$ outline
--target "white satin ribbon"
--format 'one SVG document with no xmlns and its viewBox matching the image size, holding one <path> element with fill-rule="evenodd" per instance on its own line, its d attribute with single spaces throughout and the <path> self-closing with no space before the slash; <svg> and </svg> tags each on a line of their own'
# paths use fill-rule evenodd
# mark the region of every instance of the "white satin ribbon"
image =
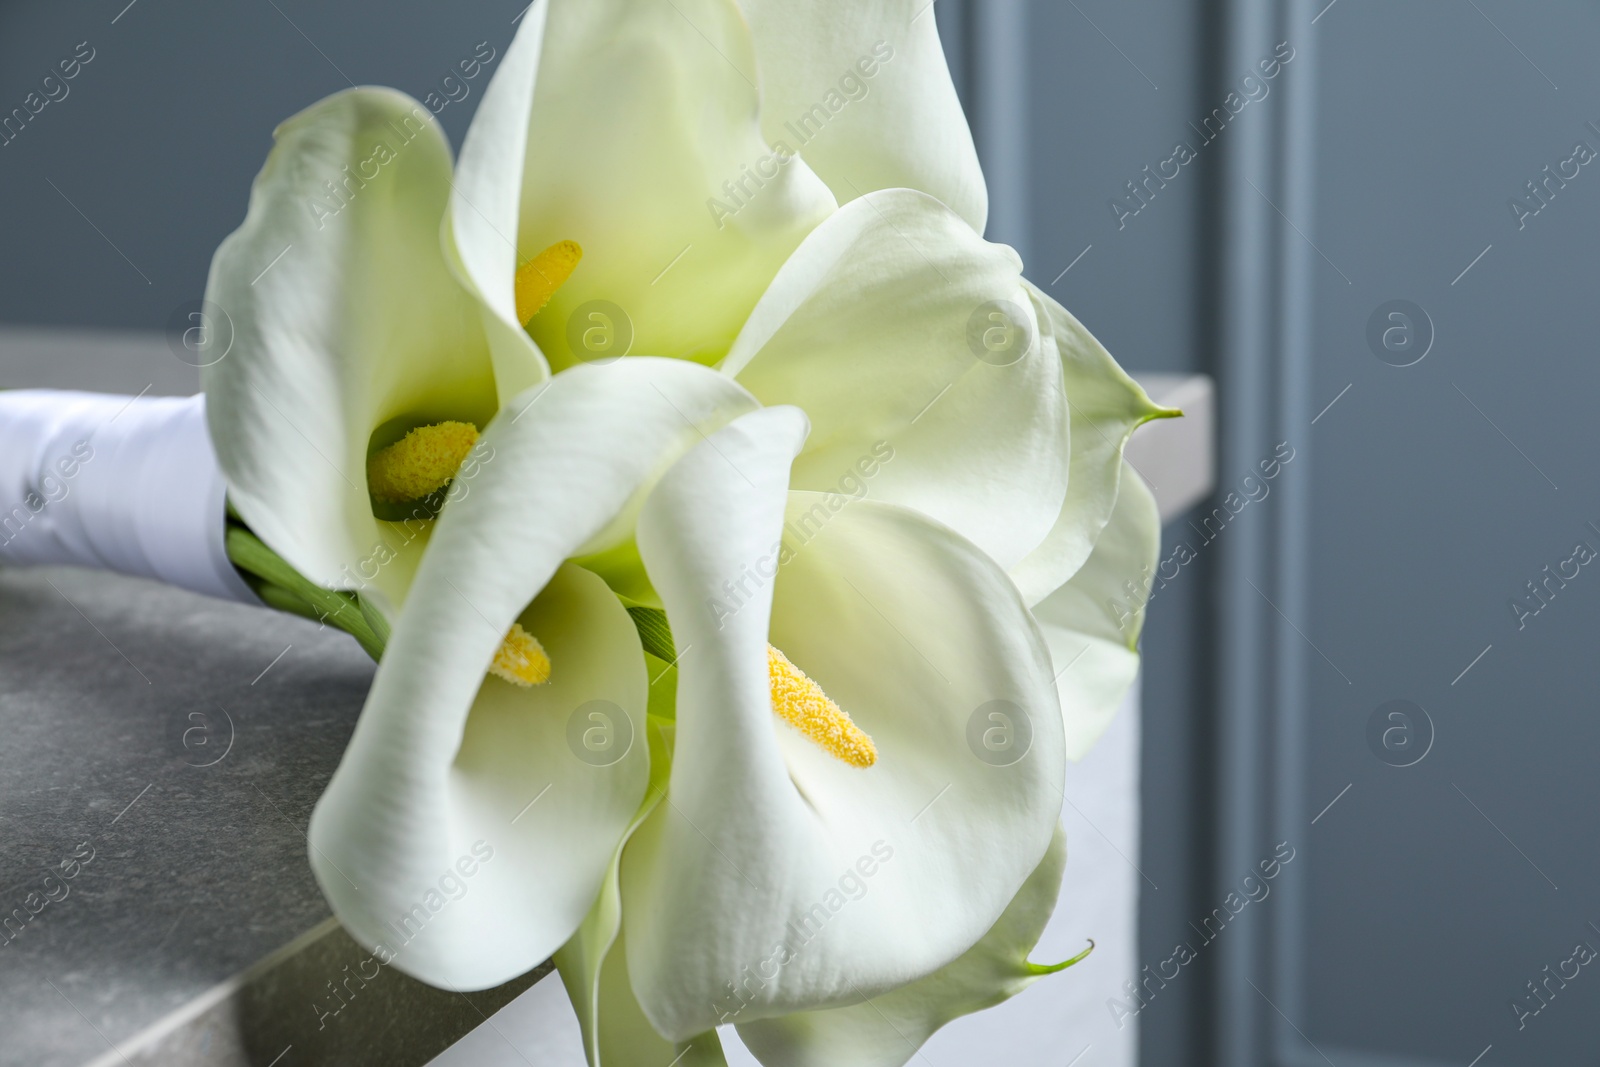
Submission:
<svg viewBox="0 0 1600 1067">
<path fill-rule="evenodd" d="M 0 565 L 72 564 L 146 577 L 223 599 L 259 603 L 228 560 L 224 544 L 226 487 L 206 427 L 203 395 L 181 398 L 124 396 L 55 390 L 0 391 Z"/>
</svg>

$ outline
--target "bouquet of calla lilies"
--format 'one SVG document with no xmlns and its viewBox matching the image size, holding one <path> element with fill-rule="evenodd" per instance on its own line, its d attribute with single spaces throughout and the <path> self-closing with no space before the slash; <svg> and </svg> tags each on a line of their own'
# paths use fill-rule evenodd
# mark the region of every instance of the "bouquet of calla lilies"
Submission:
<svg viewBox="0 0 1600 1067">
<path fill-rule="evenodd" d="M 595 1067 L 722 1064 L 717 1027 L 731 1024 L 763 1064 L 895 1067 L 949 1020 L 998 1003 L 1071 962 L 1029 961 L 1057 899 L 1067 852 L 1059 821 L 1065 771 L 1102 733 L 1136 671 L 1140 618 L 1122 593 L 1155 565 L 1159 523 L 1150 493 L 1121 458 L 1132 430 L 1164 415 L 1074 317 L 1025 278 L 1014 251 L 983 240 L 987 192 L 925 0 L 536 0 L 488 87 L 457 159 L 426 108 L 392 89 L 352 88 L 282 124 L 240 226 L 217 250 L 207 288 L 201 397 L 140 400 L 38 391 L 0 394 L 0 490 L 45 501 L 57 457 L 88 441 L 82 491 L 44 506 L 0 560 L 105 566 L 324 620 L 351 633 L 379 664 L 353 739 L 309 823 L 309 862 L 337 918 L 383 962 L 441 988 L 489 988 L 555 957 Z M 432 887 L 470 862 L 470 892 L 448 900 Z"/>
</svg>

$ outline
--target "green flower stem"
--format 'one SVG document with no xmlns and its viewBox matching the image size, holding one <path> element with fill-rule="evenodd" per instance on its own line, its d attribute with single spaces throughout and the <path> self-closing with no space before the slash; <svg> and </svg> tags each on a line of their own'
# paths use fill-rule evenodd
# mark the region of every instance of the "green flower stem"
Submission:
<svg viewBox="0 0 1600 1067">
<path fill-rule="evenodd" d="M 352 635 L 375 661 L 380 659 L 390 634 L 389 622 L 368 602 L 355 593 L 325 589 L 309 581 L 274 552 L 230 512 L 224 542 L 230 559 L 262 602 L 276 610 L 326 622 Z M 664 610 L 631 604 L 626 607 L 637 629 L 644 650 L 670 666 L 677 659 L 673 637 Z"/>
<path fill-rule="evenodd" d="M 380 659 L 389 636 L 389 624 L 373 607 L 354 593 L 324 589 L 309 581 L 269 548 L 242 523 L 229 520 L 225 535 L 225 546 L 230 559 L 263 602 L 274 609 L 329 623 L 353 636 L 375 661 Z"/>
</svg>

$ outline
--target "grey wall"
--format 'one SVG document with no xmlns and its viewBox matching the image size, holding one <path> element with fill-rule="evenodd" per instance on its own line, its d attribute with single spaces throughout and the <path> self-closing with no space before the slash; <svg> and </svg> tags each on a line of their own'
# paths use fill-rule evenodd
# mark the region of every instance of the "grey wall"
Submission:
<svg viewBox="0 0 1600 1067">
<path fill-rule="evenodd" d="M 1569 158 L 1578 140 L 1600 152 L 1600 72 L 1593 61 L 1600 17 L 1592 3 L 1425 2 L 1397 5 L 1346 0 L 1317 22 L 1316 194 L 1310 234 L 1331 263 L 1314 260 L 1313 406 L 1350 390 L 1315 426 L 1309 542 L 1311 610 L 1300 626 L 1345 677 L 1314 655 L 1302 708 L 1310 733 L 1302 787 L 1313 814 L 1349 783 L 1351 792 L 1317 824 L 1310 849 L 1304 926 L 1282 931 L 1305 977 L 1302 1028 L 1319 1046 L 1373 1049 L 1431 1061 L 1465 1063 L 1492 1044 L 1484 1065 L 1578 1062 L 1600 1044 L 1600 976 L 1589 966 L 1520 1029 L 1510 1001 L 1584 942 L 1600 949 L 1600 839 L 1597 785 L 1600 582 L 1586 565 L 1520 627 L 1511 599 L 1541 607 L 1525 586 L 1568 559 L 1579 541 L 1600 550 L 1600 478 L 1597 472 L 1596 237 L 1600 235 L 1600 164 L 1587 164 L 1521 229 L 1507 202 L 1543 171 Z M 1375 759 L 1362 733 L 1376 706 L 1400 697 L 1425 707 L 1437 733 L 1432 753 L 1401 770 Z M 1370 312 L 1395 297 L 1426 308 L 1437 336 L 1424 361 L 1401 369 L 1375 359 L 1363 336 Z"/>
<path fill-rule="evenodd" d="M 0 115 L 12 111 L 85 40 L 95 56 L 67 85 L 65 98 L 46 105 L 14 140 L 0 148 L 0 199 L 6 255 L 0 256 L 0 322 L 162 328 L 176 307 L 201 295 L 212 249 L 243 220 L 250 182 L 266 157 L 275 124 L 309 104 L 350 84 L 390 84 L 422 99 L 483 40 L 502 54 L 524 3 L 513 0 L 468 0 L 449 4 L 410 0 L 376 3 L 317 3 L 310 0 L 136 0 L 74 0 L 70 3 L 0 4 Z M 487 77 L 464 83 L 471 94 L 444 107 L 437 116 L 457 145 Z"/>
</svg>

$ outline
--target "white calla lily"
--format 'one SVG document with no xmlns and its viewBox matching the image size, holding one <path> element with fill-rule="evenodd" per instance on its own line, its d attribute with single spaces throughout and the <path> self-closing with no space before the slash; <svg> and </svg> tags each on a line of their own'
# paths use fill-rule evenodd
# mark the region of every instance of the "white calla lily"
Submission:
<svg viewBox="0 0 1600 1067">
<path fill-rule="evenodd" d="M 1150 584 L 1159 556 L 1160 519 L 1154 498 L 1141 477 L 1125 464 L 1115 506 L 1088 560 L 1067 582 L 1031 607 L 1052 651 L 1065 728 L 1067 758 L 1080 760 L 1104 732 L 1139 670 L 1138 646 Z"/>
<path fill-rule="evenodd" d="M 597 353 L 573 350 L 567 333 L 577 314 L 580 333 L 588 323 L 582 309 L 601 300 L 618 310 L 600 312 L 612 326 L 627 329 L 633 353 L 714 361 L 725 351 L 773 274 L 814 225 L 835 208 L 834 196 L 798 159 L 767 180 L 760 199 L 731 219 L 719 217 L 712 202 L 727 195 L 723 188 L 769 152 L 761 136 L 753 49 L 748 30 L 734 0 L 581 0 L 535 0 L 487 91 L 464 144 L 450 221 L 467 275 L 504 325 L 525 321 L 515 298 L 515 272 L 556 242 L 572 241 L 583 247 L 583 264 L 530 329 L 533 337 L 557 370 Z M 613 355 L 614 336 L 598 354 Z"/>
<path fill-rule="evenodd" d="M 744 1042 L 767 1067 L 902 1067 L 941 1026 L 957 1018 L 999 1004 L 1040 980 L 1081 962 L 1094 947 L 1058 963 L 1042 964 L 1028 960 L 1057 904 L 1066 860 L 1066 833 L 1058 824 L 1048 851 L 991 928 L 967 952 L 925 977 L 858 1003 L 735 1023 Z M 580 1018 L 590 1067 L 653 1067 L 681 1056 L 690 1067 L 722 1067 L 725 1061 L 716 1033 L 709 1031 L 677 1043 L 661 1037 L 645 1018 L 629 982 L 615 865 L 600 899 L 579 934 L 554 957 Z M 636 822 L 653 811 L 666 790 L 664 775 L 653 762 L 651 791 Z"/>
<path fill-rule="evenodd" d="M 1119 492 L 1125 444 L 1136 428 L 1149 420 L 1178 416 L 1181 412 L 1155 404 L 1083 325 L 1056 301 L 1030 283 L 1026 284 L 1044 331 L 1045 348 L 1060 362 L 1071 419 L 1071 469 L 1069 487 L 1058 516 L 1047 536 L 1010 571 L 1030 604 L 1036 603 L 1065 583 L 1086 562 L 1110 517 Z M 1159 520 L 1152 531 L 1159 535 Z"/>
<path fill-rule="evenodd" d="M 765 403 L 799 405 L 812 420 L 813 433 L 794 464 L 795 488 L 838 492 L 859 483 L 873 499 L 912 506 L 951 526 L 1009 568 L 1047 537 L 1068 491 L 1069 397 L 1062 386 L 1062 366 L 1053 347 L 1042 343 L 1018 258 L 1010 248 L 985 242 L 959 217 L 928 195 L 901 188 L 868 194 L 842 208 L 814 231 L 778 273 L 721 366 Z M 895 458 L 868 480 L 855 467 L 877 442 L 888 442 Z M 999 336 L 984 347 L 988 330 Z"/>
<path fill-rule="evenodd" d="M 483 439 L 494 451 L 473 492 L 443 514 L 344 760 L 312 818 L 312 866 L 342 922 L 364 943 L 390 948 L 400 969 L 453 988 L 490 986 L 532 966 L 562 943 L 594 987 L 574 1000 L 598 1013 L 609 981 L 600 965 L 627 914 L 629 983 L 654 1031 L 687 1043 L 725 1019 L 725 986 L 787 939 L 801 938 L 780 979 L 740 1002 L 735 1014 L 749 1020 L 826 1006 L 921 979 L 968 951 L 1008 905 L 1048 844 L 1062 785 L 1061 724 L 1045 644 L 1004 571 L 953 532 L 908 509 L 865 501 L 833 508 L 822 495 L 787 491 L 787 470 L 807 428 L 795 409 L 756 411 L 711 434 L 668 470 L 643 507 L 638 542 L 680 641 L 674 766 L 664 792 L 646 803 L 645 662 L 626 612 L 594 576 L 561 561 L 594 547 L 686 442 L 753 403 L 726 378 L 681 362 L 653 360 L 568 372 L 490 425 Z M 821 685 L 852 714 L 877 762 L 869 767 L 812 723 L 774 718 L 780 675 L 770 648 L 781 648 L 791 684 Z M 483 673 L 513 621 L 550 644 L 551 684 L 521 691 Z M 573 756 L 571 715 L 597 700 L 621 710 L 612 724 L 640 742 L 601 768 Z M 1025 736 L 1016 758 L 985 760 L 973 739 L 987 707 L 1004 707 Z M 432 885 L 477 846 L 485 852 L 467 898 L 442 902 Z M 751 562 L 775 579 L 731 612 L 723 596 Z M 875 873 L 874 893 L 839 911 Z M 634 825 L 618 888 L 617 851 Z"/>
<path fill-rule="evenodd" d="M 791 147 L 826 181 L 841 204 L 877 189 L 904 188 L 921 190 L 946 203 L 980 235 L 986 226 L 987 193 L 974 144 L 948 69 L 929 0 L 829 0 L 805 5 L 779 0 L 739 0 L 751 24 L 762 91 L 762 128 L 770 142 Z"/>
<path fill-rule="evenodd" d="M 970 949 L 944 967 L 922 979 L 870 999 L 832 1009 L 800 1013 L 739 1025 L 739 1035 L 766 1067 L 902 1067 L 941 1026 L 961 1016 L 999 1004 L 1039 981 L 1084 959 L 1088 951 L 1055 964 L 1038 964 L 1028 960 L 1057 904 L 1067 857 L 1065 831 L 1058 827 L 1046 855 L 990 930 Z"/>
<path fill-rule="evenodd" d="M 621 887 L 628 971 L 642 1011 L 658 1032 L 680 1041 L 726 1021 L 747 1021 L 850 1002 L 924 977 L 960 956 L 988 930 L 1044 855 L 1059 811 L 1063 770 L 1060 721 L 1047 650 L 1011 581 L 982 551 L 916 511 L 867 501 L 829 508 L 826 496 L 788 491 L 788 470 L 806 431 L 794 409 L 767 409 L 738 419 L 680 460 L 655 488 L 639 520 L 638 545 L 671 621 L 679 652 L 675 751 L 667 794 L 634 835 L 622 857 Z M 776 719 L 795 699 L 782 683 L 795 667 L 816 684 L 809 711 L 824 691 L 870 739 L 877 761 L 866 768 L 837 730 L 807 734 Z M 989 724 L 985 709 L 1005 709 L 1016 754 L 985 760 L 972 740 Z M 751 592 L 730 614 L 726 590 L 740 582 Z M 750 589 L 749 570 L 777 577 Z M 787 658 L 783 667 L 768 658 L 774 646 Z"/>
<path fill-rule="evenodd" d="M 570 937 L 592 905 L 618 844 L 643 799 L 650 763 L 645 741 L 647 678 L 637 631 L 626 610 L 598 577 L 563 560 L 606 543 L 617 518 L 677 454 L 755 402 L 727 378 L 681 361 L 641 360 L 610 368 L 578 368 L 525 395 L 490 424 L 483 437 L 491 453 L 472 493 L 452 503 L 441 517 L 344 758 L 313 814 L 309 835 L 311 865 L 337 916 L 359 941 L 391 950 L 396 967 L 438 985 L 483 989 L 537 965 Z M 545 647 L 549 682 L 523 689 L 486 673 L 514 622 Z M 441 900 L 437 883 L 465 856 L 479 867 L 460 900 Z"/>
<path fill-rule="evenodd" d="M 929 17 L 917 19 L 909 4 L 875 2 L 801 34 L 793 23 L 817 12 L 753 2 L 747 28 L 733 0 L 698 0 L 678 10 L 641 0 L 539 0 L 529 11 L 472 124 L 462 154 L 449 222 L 468 282 L 492 311 L 491 339 L 523 318 L 518 288 L 542 278 L 541 257 L 566 240 L 582 247 L 582 261 L 528 329 L 554 366 L 631 353 L 714 361 L 767 403 L 802 406 L 817 429 L 794 470 L 796 488 L 857 493 L 863 463 L 882 468 L 865 490 L 875 499 L 916 507 L 952 526 L 1009 568 L 1037 550 L 1058 521 L 1068 489 L 1072 418 L 1061 358 L 1027 288 L 1014 251 L 982 241 L 982 181 Z M 880 31 L 904 44 L 898 69 L 884 64 L 877 87 L 794 157 L 752 173 L 776 148 L 773 111 L 861 37 L 869 50 Z M 807 165 L 812 151 L 829 170 L 842 210 Z M 873 448 L 892 448 L 894 464 L 871 464 Z M 1087 499 L 1115 496 L 1113 485 L 1080 490 Z M 610 571 L 607 578 L 635 595 L 637 585 Z M 752 70 L 770 98 L 757 105 Z"/>
<path fill-rule="evenodd" d="M 650 726 L 650 783 L 643 801 L 619 842 L 593 905 L 571 939 L 556 952 L 553 958 L 580 1025 L 588 1067 L 643 1067 L 679 1061 L 690 1067 L 726 1067 L 721 1042 L 711 1029 L 678 1042 L 662 1037 L 642 1012 L 628 973 L 625 942 L 622 935 L 623 915 L 620 869 L 627 842 L 666 796 L 672 763 L 670 749 L 676 721 L 652 714 Z M 652 709 L 664 706 L 662 686 L 676 690 L 677 672 L 674 665 L 660 672 L 652 686 Z"/>
<path fill-rule="evenodd" d="M 431 115 L 408 97 L 386 89 L 356 89 L 331 96 L 284 123 L 252 194 L 248 219 L 216 251 L 207 288 L 214 344 L 231 347 L 203 353 L 214 362 L 202 372 L 212 439 L 228 481 L 230 502 L 247 524 L 302 575 L 325 589 L 367 588 L 388 614 L 398 607 L 427 539 L 427 524 L 376 519 L 366 471 L 375 433 L 396 437 L 414 426 L 453 420 L 482 427 L 499 407 L 497 386 L 477 302 L 452 276 L 441 248 L 438 231 L 449 195 L 452 169 L 448 145 Z M 525 336 L 522 360 L 538 360 Z"/>
</svg>

